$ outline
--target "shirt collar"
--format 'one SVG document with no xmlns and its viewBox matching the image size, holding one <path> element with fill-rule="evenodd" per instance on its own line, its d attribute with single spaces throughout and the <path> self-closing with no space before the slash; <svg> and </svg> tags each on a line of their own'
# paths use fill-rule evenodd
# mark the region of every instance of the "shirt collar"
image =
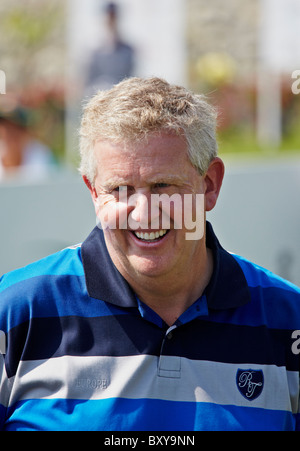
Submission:
<svg viewBox="0 0 300 451">
<path fill-rule="evenodd" d="M 213 273 L 210 281 L 205 290 L 209 308 L 215 310 L 219 310 L 239 307 L 248 303 L 251 299 L 250 292 L 246 278 L 242 269 L 234 257 L 221 246 L 216 236 L 210 223 L 207 220 L 206 227 L 206 241 L 207 247 L 211 248 L 213 253 L 214 265 Z"/>
<path fill-rule="evenodd" d="M 83 243 L 81 249 L 82 258 L 87 288 L 89 296 L 122 307 L 137 307 L 137 302 L 135 294 L 127 282 L 116 268 L 111 259 L 106 246 L 103 231 L 96 226 L 91 233 Z M 240 266 L 232 255 L 223 249 L 214 233 L 211 223 L 206 222 L 206 238 L 207 246 L 212 249 L 214 260 L 214 265 L 213 274 L 209 284 L 206 288 L 204 293 L 207 299 L 209 309 L 219 310 L 239 307 L 250 301 L 250 294 L 247 282 Z"/>
</svg>

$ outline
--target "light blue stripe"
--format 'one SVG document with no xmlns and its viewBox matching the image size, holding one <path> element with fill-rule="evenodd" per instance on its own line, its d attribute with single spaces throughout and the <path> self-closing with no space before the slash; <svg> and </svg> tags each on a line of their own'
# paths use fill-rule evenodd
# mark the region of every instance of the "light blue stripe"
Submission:
<svg viewBox="0 0 300 451">
<path fill-rule="evenodd" d="M 221 405 L 205 403 L 176 402 L 146 399 L 121 399 L 89 400 L 65 400 L 61 399 L 43 400 L 29 400 L 18 403 L 14 408 L 9 409 L 9 418 L 4 429 L 14 431 L 43 430 L 58 431 L 94 430 L 107 431 L 192 431 L 201 430 L 212 431 L 233 430 L 254 431 L 263 430 L 267 431 L 294 430 L 295 426 L 295 417 L 289 412 L 262 409 L 250 407 L 240 407 L 229 405 Z"/>
<path fill-rule="evenodd" d="M 10 272 L 4 275 L 0 279 L 0 293 L 11 286 L 33 277 L 45 275 L 63 275 L 61 274 L 81 276 L 84 275 L 83 266 L 81 260 L 81 254 L 80 247 L 73 249 L 65 249 L 24 267 Z"/>
</svg>

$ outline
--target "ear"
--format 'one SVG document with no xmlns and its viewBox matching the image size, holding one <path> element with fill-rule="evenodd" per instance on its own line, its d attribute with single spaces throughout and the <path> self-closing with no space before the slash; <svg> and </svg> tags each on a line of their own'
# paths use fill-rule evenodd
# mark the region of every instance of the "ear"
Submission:
<svg viewBox="0 0 300 451">
<path fill-rule="evenodd" d="M 95 188 L 91 183 L 86 176 L 82 176 L 83 180 L 89 190 L 91 194 L 92 199 L 95 206 L 95 203 L 98 197 L 98 195 Z"/>
<path fill-rule="evenodd" d="M 221 188 L 225 170 L 224 164 L 222 160 L 216 156 L 210 164 L 208 170 L 204 176 L 205 188 L 205 211 L 210 211 L 215 207 L 219 194 Z"/>
</svg>

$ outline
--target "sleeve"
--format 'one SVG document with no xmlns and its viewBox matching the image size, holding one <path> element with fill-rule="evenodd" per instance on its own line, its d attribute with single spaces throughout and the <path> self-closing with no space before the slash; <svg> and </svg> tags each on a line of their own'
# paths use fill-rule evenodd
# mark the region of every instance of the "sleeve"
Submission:
<svg viewBox="0 0 300 451">
<path fill-rule="evenodd" d="M 14 376 L 18 366 L 19 358 L 22 352 L 23 346 L 23 337 L 17 337 L 17 343 L 10 339 L 9 319 L 12 315 L 12 311 L 2 308 L 1 302 L 2 300 L 0 292 L 0 431 L 6 430 L 6 425 L 9 414 L 8 410 L 11 402 L 14 385 Z M 17 346 L 12 346 L 13 342 Z"/>
<path fill-rule="evenodd" d="M 295 430 L 298 431 L 300 431 L 300 374 L 299 376 L 299 389 L 298 406 L 298 410 L 295 416 L 296 420 Z"/>
<path fill-rule="evenodd" d="M 7 417 L 7 412 L 9 405 L 13 384 L 13 374 L 10 374 L 10 369 L 9 371 L 11 361 L 10 354 L 12 354 L 11 357 L 15 357 L 15 352 L 11 349 L 10 351 L 9 340 L 9 332 L 12 326 L 12 318 L 15 317 L 19 320 L 18 316 L 23 313 L 20 305 L 16 302 L 20 296 L 20 290 L 16 291 L 12 286 L 14 292 L 10 293 L 10 288 L 12 285 L 8 279 L 3 275 L 0 279 L 0 429 L 1 431 L 5 429 L 5 424 Z M 20 351 L 16 355 L 17 358 Z"/>
<path fill-rule="evenodd" d="M 0 430 L 4 429 L 5 420 L 6 418 L 6 414 L 10 392 L 10 382 L 7 376 L 6 368 L 5 364 L 6 346 L 6 336 L 4 332 L 0 329 Z"/>
</svg>

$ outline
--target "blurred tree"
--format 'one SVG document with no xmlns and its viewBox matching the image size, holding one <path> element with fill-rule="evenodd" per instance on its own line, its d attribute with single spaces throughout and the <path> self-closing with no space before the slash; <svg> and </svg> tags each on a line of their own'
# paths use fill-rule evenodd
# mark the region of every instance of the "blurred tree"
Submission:
<svg viewBox="0 0 300 451">
<path fill-rule="evenodd" d="M 30 0 L 23 2 L 17 0 L 1 1 L 0 8 L 0 26 L 1 38 L 0 42 L 1 68 L 5 71 L 7 80 L 7 98 L 11 96 L 18 102 L 35 110 L 32 132 L 52 149 L 57 158 L 62 159 L 64 152 L 64 110 L 65 44 L 66 0 Z M 0 110 L 4 102 L 1 98 Z"/>
<path fill-rule="evenodd" d="M 1 62 L 8 76 L 8 85 L 15 89 L 23 88 L 35 81 L 47 78 L 49 79 L 48 74 L 52 74 L 56 77 L 63 77 L 64 70 L 63 66 L 64 58 L 64 39 L 65 1 L 30 0 L 26 2 L 18 2 L 14 1 L 6 2 L 0 6 L 0 20 L 1 40 L 0 44 Z"/>
</svg>

